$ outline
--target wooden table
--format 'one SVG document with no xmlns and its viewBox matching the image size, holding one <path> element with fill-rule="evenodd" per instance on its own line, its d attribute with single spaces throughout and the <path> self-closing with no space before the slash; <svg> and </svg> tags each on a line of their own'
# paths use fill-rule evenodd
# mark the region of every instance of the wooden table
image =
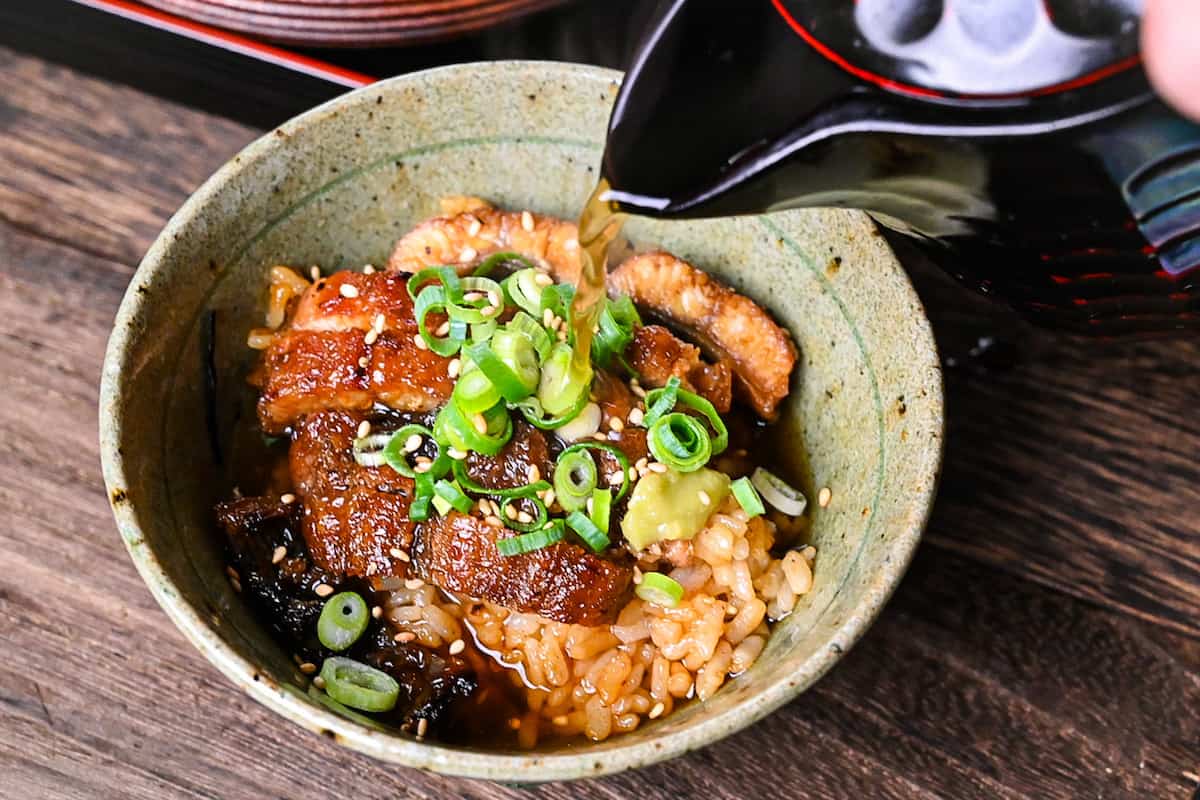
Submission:
<svg viewBox="0 0 1200 800">
<path fill-rule="evenodd" d="M 915 270 L 948 363 L 949 445 L 941 493 L 925 542 L 890 606 L 857 647 L 816 687 L 757 726 L 683 759 L 602 780 L 522 790 L 385 766 L 290 725 L 236 692 L 173 628 L 139 580 L 113 527 L 99 471 L 95 415 L 100 364 L 111 321 L 134 267 L 167 218 L 191 191 L 258 131 L 0 48 L 0 514 L 0 798 L 20 798 L 507 797 L 1200 798 L 1200 341 L 1098 345 L 1037 332 L 922 267 Z"/>
</svg>

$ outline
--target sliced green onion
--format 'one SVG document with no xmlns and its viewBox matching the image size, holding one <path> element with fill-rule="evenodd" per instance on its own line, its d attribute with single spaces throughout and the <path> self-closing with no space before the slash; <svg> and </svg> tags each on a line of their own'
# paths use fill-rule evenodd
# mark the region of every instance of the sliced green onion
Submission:
<svg viewBox="0 0 1200 800">
<path fill-rule="evenodd" d="M 542 290 L 540 306 L 536 316 L 540 317 L 547 309 L 557 316 L 570 323 L 570 312 L 575 292 L 574 286 L 567 284 L 554 284 Z"/>
<path fill-rule="evenodd" d="M 469 345 L 465 352 L 493 384 L 505 400 L 515 403 L 528 397 L 536 386 L 539 373 L 536 354 L 528 339 L 522 335 L 498 330 L 490 345 L 478 344 Z M 497 349 L 498 345 L 504 350 L 504 357 Z"/>
<path fill-rule="evenodd" d="M 657 460 L 680 472 L 692 472 L 704 466 L 712 455 L 712 441 L 703 424 L 696 418 L 683 413 L 673 412 L 660 418 L 650 427 L 647 437 L 648 447 Z"/>
<path fill-rule="evenodd" d="M 607 534 L 603 531 L 586 515 L 580 511 L 571 511 L 566 518 L 566 524 L 579 535 L 593 552 L 601 552 L 611 543 Z"/>
<path fill-rule="evenodd" d="M 785 514 L 792 516 L 798 516 L 804 513 L 807 505 L 807 500 L 803 493 L 791 486 L 774 474 L 760 467 L 755 470 L 750 479 L 754 486 L 768 503 Z"/>
<path fill-rule="evenodd" d="M 474 343 L 482 343 L 488 341 L 498 328 L 498 324 L 493 318 L 485 322 L 470 325 L 470 340 Z"/>
<path fill-rule="evenodd" d="M 509 295 L 514 303 L 529 314 L 538 315 L 542 314 L 541 301 L 543 287 L 537 282 L 539 271 L 534 268 L 527 268 L 512 274 L 507 285 Z"/>
<path fill-rule="evenodd" d="M 591 498 L 591 507 L 589 513 L 589 517 L 596 527 L 606 534 L 609 532 L 612 501 L 612 491 L 608 489 L 598 489 L 593 490 Z"/>
<path fill-rule="evenodd" d="M 461 460 L 455 460 L 452 465 L 455 479 L 464 491 L 478 495 L 489 495 L 497 497 L 522 497 L 536 494 L 551 488 L 551 484 L 543 479 L 534 483 L 510 488 L 496 488 L 486 487 L 478 483 L 471 478 L 467 471 L 465 462 Z"/>
<path fill-rule="evenodd" d="M 435 266 L 418 271 L 407 281 L 407 289 L 412 299 L 416 301 L 423 287 L 440 283 L 445 291 L 445 296 L 452 302 L 458 302 L 462 295 L 460 279 L 452 266 Z"/>
<path fill-rule="evenodd" d="M 529 423 L 540 429 L 549 430 L 555 430 L 560 429 L 579 416 L 589 403 L 589 395 L 581 392 L 574 405 L 563 414 L 555 417 L 546 417 L 540 402 L 536 397 L 530 397 L 512 406 L 520 411 Z"/>
<path fill-rule="evenodd" d="M 431 478 L 441 477 L 448 471 L 450 459 L 429 429 L 421 425 L 409 424 L 402 427 L 392 434 L 382 452 L 384 460 L 390 467 L 403 476 L 411 478 L 423 473 Z M 414 435 L 434 441 L 437 454 L 428 469 L 420 473 L 407 461 L 411 454 L 407 448 L 407 442 Z"/>
<path fill-rule="evenodd" d="M 607 452 L 618 462 L 621 476 L 621 482 L 619 488 L 614 496 L 614 501 L 619 501 L 625 496 L 629 489 L 629 461 L 625 453 L 614 445 L 593 441 L 584 441 L 572 445 L 563 450 L 557 462 L 561 465 L 564 457 L 574 457 L 574 454 L 587 450 L 599 450 Z M 590 494 L 595 485 L 594 483 L 587 491 L 584 502 Z M 558 471 L 556 466 L 555 476 L 556 480 L 555 490 L 558 495 L 557 477 Z M 594 467 L 596 462 L 592 462 Z"/>
<path fill-rule="evenodd" d="M 447 304 L 447 314 L 451 319 L 473 324 L 484 323 L 495 319 L 503 309 L 502 290 L 500 284 L 490 278 L 474 276 L 461 279 L 462 294 L 460 300 Z M 470 300 L 465 299 L 471 293 L 479 294 L 477 298 Z M 493 298 L 500 300 L 499 304 L 492 303 Z"/>
<path fill-rule="evenodd" d="M 635 591 L 636 595 L 644 601 L 661 607 L 670 608 L 676 607 L 684 595 L 684 589 L 679 583 L 667 575 L 657 572 L 647 572 L 642 574 L 642 578 Z"/>
<path fill-rule="evenodd" d="M 474 274 L 481 276 L 487 276 L 497 268 L 510 262 L 516 262 L 516 264 L 523 268 L 535 266 L 529 260 L 517 253 L 513 252 L 498 252 L 489 256 L 475 269 Z"/>
<path fill-rule="evenodd" d="M 325 691 L 330 697 L 348 707 L 369 712 L 385 712 L 395 707 L 400 693 L 400 687 L 396 680 L 383 671 L 344 657 L 335 656 L 325 659 L 320 673 L 325 685 Z"/>
<path fill-rule="evenodd" d="M 429 518 L 431 505 L 435 496 L 434 489 L 434 479 L 427 474 L 417 473 L 415 480 L 415 494 L 409 510 L 409 516 L 411 520 L 419 522 L 425 521 Z"/>
<path fill-rule="evenodd" d="M 598 473 L 594 459 L 583 449 L 572 449 L 561 454 L 556 465 L 553 478 L 554 490 L 560 505 L 569 512 L 583 508 L 597 485 Z"/>
<path fill-rule="evenodd" d="M 574 442 L 593 437 L 599 430 L 602 420 L 602 413 L 598 403 L 588 402 L 574 419 L 557 429 L 556 433 L 563 441 Z"/>
<path fill-rule="evenodd" d="M 542 367 L 541 376 L 537 391 L 537 397 L 544 411 L 551 416 L 561 416 L 578 404 L 581 396 L 587 397 L 593 376 L 591 367 L 585 364 L 582 368 L 575 363 L 573 348 L 565 343 L 555 343 Z"/>
<path fill-rule="evenodd" d="M 497 540 L 496 545 L 498 551 L 504 556 L 512 556 L 530 553 L 561 541 L 565 538 L 565 530 L 560 520 L 555 522 L 551 527 L 521 534 L 511 537 Z"/>
<path fill-rule="evenodd" d="M 446 313 L 450 305 L 447 300 L 446 291 L 442 286 L 429 286 L 422 290 L 416 301 L 414 310 L 419 332 L 431 351 L 444 357 L 449 357 L 458 351 L 468 335 L 468 324 L 461 320 L 449 319 L 449 333 L 444 337 L 439 337 L 429 330 L 427 322 L 428 315 L 435 312 Z"/>
<path fill-rule="evenodd" d="M 463 413 L 468 415 L 482 412 L 491 408 L 501 401 L 501 396 L 499 391 L 483 371 L 476 369 L 470 371 L 461 373 L 454 387 L 452 394 L 453 401 Z M 465 360 L 463 364 L 474 363 Z"/>
<path fill-rule="evenodd" d="M 502 402 L 482 413 L 485 424 L 485 433 L 479 433 L 472 420 L 481 414 L 472 414 L 469 418 L 461 411 L 456 403 L 452 402 L 444 406 L 437 416 L 434 426 L 434 434 L 439 442 L 447 442 L 457 450 L 478 452 L 484 455 L 497 455 L 512 436 L 512 422 Z"/>
<path fill-rule="evenodd" d="M 762 515 L 765 510 L 761 498 L 748 477 L 743 477 L 733 481 L 731 487 L 732 493 L 744 511 L 751 517 Z"/>
<path fill-rule="evenodd" d="M 370 612 L 367 604 L 360 595 L 354 592 L 342 592 L 332 596 L 325 602 L 318 620 L 317 628 L 318 638 L 322 645 L 330 650 L 338 652 L 346 650 L 358 640 L 366 629 L 370 618 Z"/>
<path fill-rule="evenodd" d="M 509 330 L 523 334 L 528 337 L 538 355 L 539 362 L 544 361 L 549 354 L 553 344 L 552 339 L 540 322 L 529 314 L 523 311 L 518 311 L 506 325 Z"/>
<path fill-rule="evenodd" d="M 648 392 L 645 399 L 646 409 L 643 419 L 643 426 L 649 428 L 661 417 L 672 410 L 675 406 L 680 388 L 680 381 L 678 377 L 672 376 L 665 386 Z"/>
<path fill-rule="evenodd" d="M 635 328 L 642 323 L 630 297 L 622 295 L 616 300 L 606 300 L 599 316 L 598 327 L 592 342 L 592 356 L 597 364 L 606 367 L 616 358 L 621 357 L 628 346 L 632 342 Z"/>
<path fill-rule="evenodd" d="M 710 401 L 692 392 L 680 389 L 677 394 L 677 404 L 681 404 L 700 412 L 708 422 L 712 430 L 712 455 L 717 455 L 724 451 L 728 444 L 728 431 L 723 421 Z"/>
<path fill-rule="evenodd" d="M 372 467 L 378 467 L 387 463 L 384 454 L 384 449 L 392 438 L 392 433 L 371 433 L 365 437 L 356 438 L 353 443 L 352 448 L 354 460 L 361 466 Z"/>
<path fill-rule="evenodd" d="M 520 531 L 532 531 L 542 528 L 548 520 L 548 511 L 544 503 L 533 493 L 518 495 L 511 495 L 503 498 L 500 507 L 500 518 L 507 527 Z M 515 515 L 521 513 L 519 508 L 511 505 L 519 501 L 523 501 L 534 506 L 535 511 L 531 521 L 523 522 L 518 518 L 509 517 L 508 507 L 513 506 Z"/>
<path fill-rule="evenodd" d="M 456 482 L 440 479 L 434 485 L 433 490 L 436 496 L 434 504 L 440 499 L 451 508 L 465 514 L 470 512 L 473 505 L 471 499 L 467 496 Z M 445 514 L 445 511 L 439 512 Z"/>
</svg>

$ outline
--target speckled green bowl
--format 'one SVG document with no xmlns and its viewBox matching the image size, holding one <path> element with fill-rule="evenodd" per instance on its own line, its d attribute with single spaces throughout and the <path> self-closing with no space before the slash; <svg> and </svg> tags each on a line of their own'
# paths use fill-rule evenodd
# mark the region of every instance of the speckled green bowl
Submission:
<svg viewBox="0 0 1200 800">
<path fill-rule="evenodd" d="M 758 663 L 711 699 L 607 741 L 524 752 L 484 751 L 449 747 L 359 725 L 308 701 L 292 660 L 245 609 L 225 578 L 211 508 L 228 490 L 228 464 L 217 463 L 210 442 L 227 438 L 253 354 L 244 347 L 245 332 L 261 320 L 268 267 L 277 263 L 350 267 L 383 262 L 394 240 L 417 221 L 436 212 L 442 194 L 473 193 L 507 206 L 572 217 L 590 192 L 618 73 L 551 63 L 505 62 L 444 68 L 385 81 L 315 109 L 256 141 L 215 174 L 176 214 L 145 257 L 120 307 L 104 365 L 99 415 L 104 473 L 120 533 L 145 582 L 182 632 L 243 691 L 297 724 L 330 733 L 347 746 L 388 761 L 453 774 L 525 783 L 612 773 L 679 755 L 743 728 L 797 695 L 824 673 L 863 634 L 898 582 L 916 547 L 934 496 L 942 449 L 943 397 L 934 340 L 917 297 L 893 255 L 865 215 L 843 212 L 784 213 L 767 217 L 676 223 L 634 221 L 627 229 L 634 242 L 659 245 L 700 265 L 767 306 L 792 331 L 802 353 L 782 425 L 794 447 L 806 450 L 816 486 L 832 487 L 832 503 L 815 511 L 814 538 L 819 551 L 814 589 L 774 634 Z M 207 352 L 215 354 L 218 419 L 205 418 Z"/>
</svg>

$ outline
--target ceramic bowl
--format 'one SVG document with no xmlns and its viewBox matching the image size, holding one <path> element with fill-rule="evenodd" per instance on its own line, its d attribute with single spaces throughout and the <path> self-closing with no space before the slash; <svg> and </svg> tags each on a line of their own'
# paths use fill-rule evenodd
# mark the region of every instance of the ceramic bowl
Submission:
<svg viewBox="0 0 1200 800">
<path fill-rule="evenodd" d="M 942 449 L 943 401 L 938 359 L 929 324 L 904 272 L 866 215 L 842 211 L 789 212 L 760 217 L 682 222 L 631 221 L 626 230 L 634 243 L 663 247 L 701 266 L 763 304 L 792 332 L 802 354 L 780 425 L 792 451 L 808 460 L 815 486 L 831 488 L 828 507 L 814 507 L 812 535 L 819 552 L 813 589 L 775 630 L 758 663 L 711 698 L 601 743 L 583 742 L 527 752 L 456 748 L 360 725 L 309 701 L 294 662 L 248 612 L 226 578 L 211 507 L 230 492 L 227 437 L 250 395 L 244 380 L 254 354 L 245 347 L 246 331 L 261 323 L 269 266 L 280 263 L 338 268 L 383 263 L 396 237 L 437 210 L 439 196 L 472 193 L 511 208 L 574 217 L 596 180 L 605 126 L 620 76 L 612 71 L 550 63 L 503 62 L 455 66 L 396 78 L 346 95 L 290 121 L 244 149 L 202 186 L 172 218 L 137 270 L 117 316 L 103 370 L 100 416 L 104 473 L 119 531 L 146 584 L 181 631 L 240 689 L 289 720 L 382 760 L 458 775 L 523 782 L 586 777 L 637 767 L 694 750 L 747 726 L 803 691 L 826 672 L 865 631 L 898 583 L 916 547 L 934 497 Z"/>
</svg>

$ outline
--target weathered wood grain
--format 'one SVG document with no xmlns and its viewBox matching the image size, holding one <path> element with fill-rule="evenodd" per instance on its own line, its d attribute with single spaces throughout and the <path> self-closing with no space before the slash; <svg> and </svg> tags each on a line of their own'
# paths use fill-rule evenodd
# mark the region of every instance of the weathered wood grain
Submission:
<svg viewBox="0 0 1200 800">
<path fill-rule="evenodd" d="M 1196 790 L 1200 761 L 1200 583 L 1197 571 L 1198 490 L 1190 455 L 1200 440 L 1193 403 L 1199 388 L 1200 348 L 1167 342 L 1121 345 L 1103 360 L 1085 345 L 1030 331 L 923 272 L 918 276 L 946 353 L 964 363 L 949 374 L 950 426 L 946 475 L 928 539 L 893 601 L 865 639 L 815 689 L 753 728 L 680 760 L 603 780 L 519 790 L 490 783 L 454 780 L 375 763 L 291 726 L 239 694 L 181 638 L 142 586 L 113 528 L 98 468 L 95 411 L 99 365 L 112 316 L 137 258 L 184 196 L 255 132 L 0 49 L 0 370 L 5 391 L 0 413 L 0 798 L 247 798 L 412 797 L 523 798 L 629 797 L 1030 798 L 1190 798 Z M 966 352 L 977 336 L 997 333 L 1018 345 L 1021 356 L 1009 370 L 986 369 Z"/>
</svg>

